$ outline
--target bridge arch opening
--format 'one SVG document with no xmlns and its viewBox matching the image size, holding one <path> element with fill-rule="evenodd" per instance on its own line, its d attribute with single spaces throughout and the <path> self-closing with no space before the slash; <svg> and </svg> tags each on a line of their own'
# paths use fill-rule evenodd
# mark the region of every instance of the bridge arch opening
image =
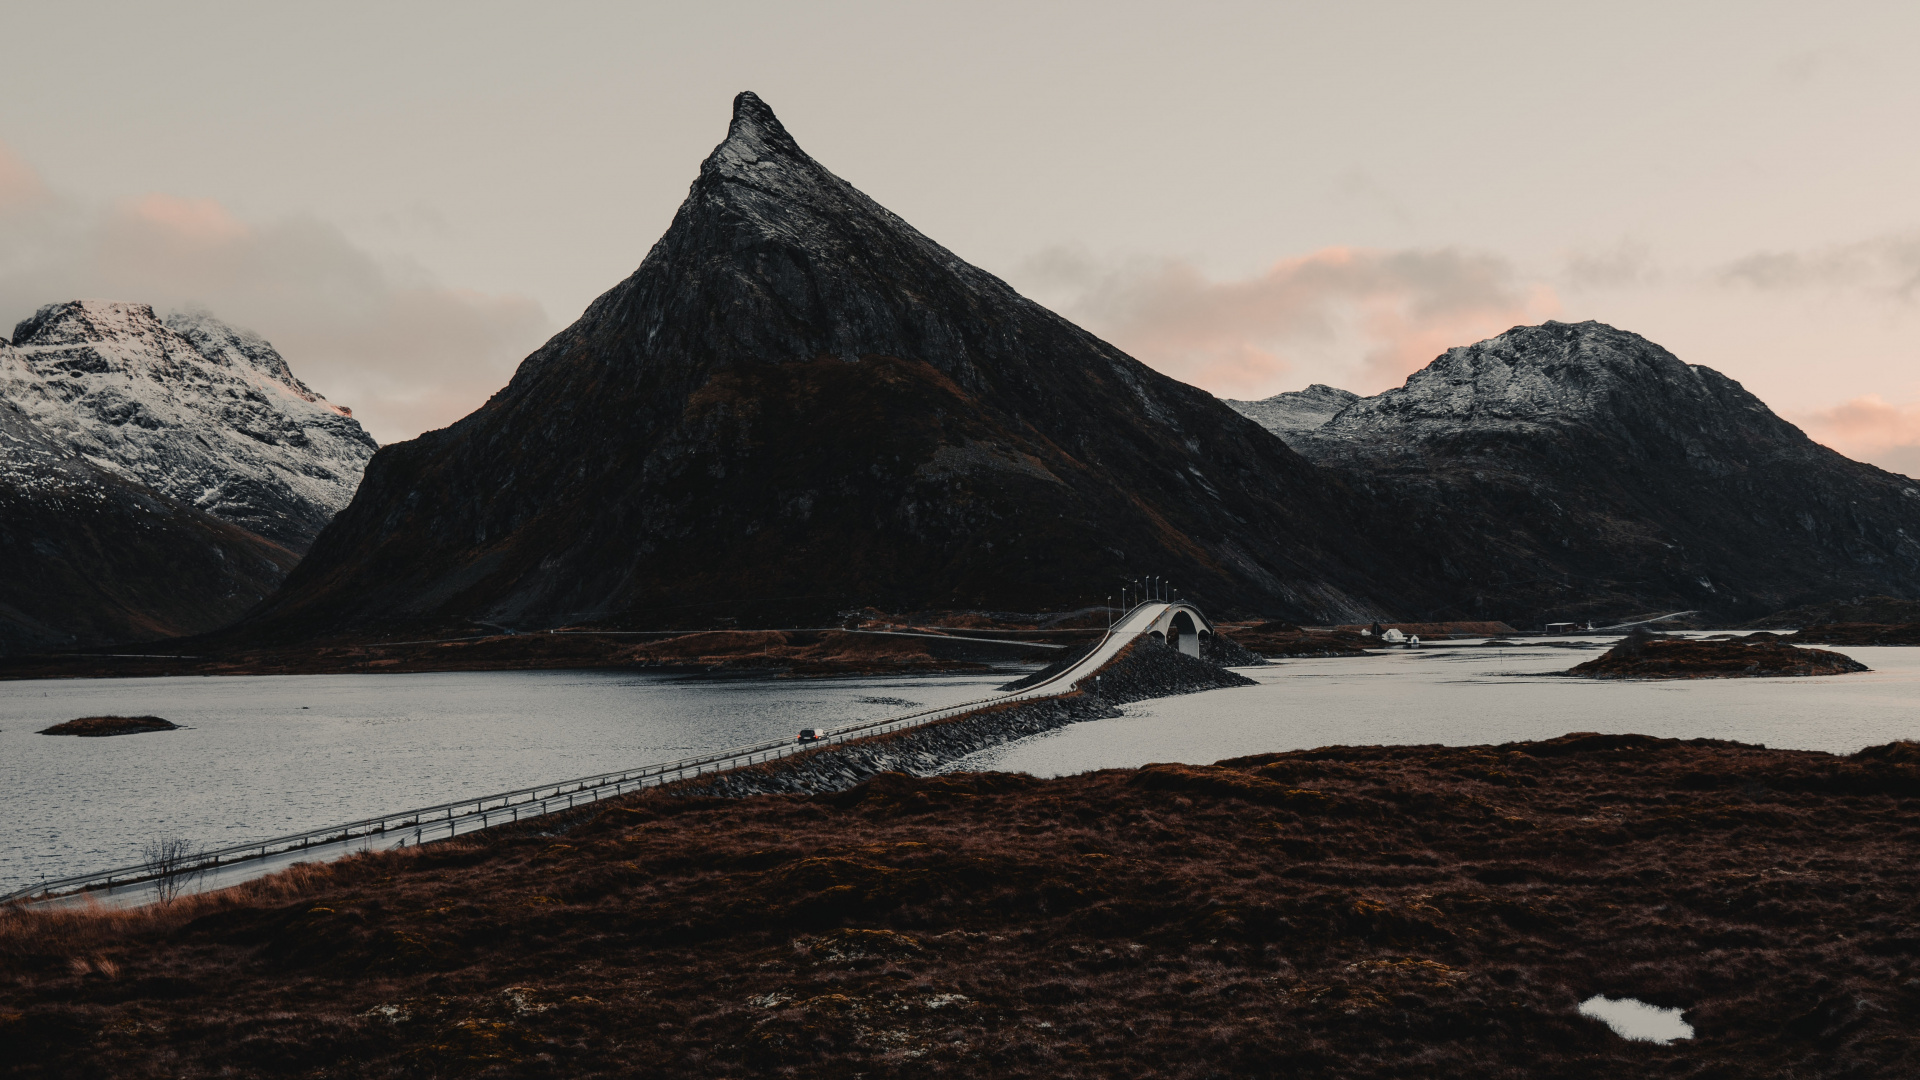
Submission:
<svg viewBox="0 0 1920 1080">
<path fill-rule="evenodd" d="M 1198 629 L 1188 612 L 1182 610 L 1176 612 L 1169 621 L 1166 633 L 1166 643 L 1187 655 L 1196 657 L 1200 655 Z"/>
</svg>

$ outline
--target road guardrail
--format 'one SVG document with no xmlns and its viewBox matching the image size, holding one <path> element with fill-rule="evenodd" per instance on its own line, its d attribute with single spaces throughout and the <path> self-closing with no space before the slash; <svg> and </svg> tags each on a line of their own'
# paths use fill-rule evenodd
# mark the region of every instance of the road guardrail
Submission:
<svg viewBox="0 0 1920 1080">
<path fill-rule="evenodd" d="M 948 719 L 984 708 L 1072 693 L 1080 680 L 1106 664 L 1104 660 L 1085 671 L 1078 669 L 1100 655 L 1115 633 L 1136 612 L 1157 602 L 1147 600 L 1119 618 L 1082 661 L 1031 688 L 829 729 L 821 738 L 805 742 L 787 738 L 728 748 L 697 756 L 429 806 L 202 852 L 183 866 L 166 871 L 168 877 L 189 878 L 224 867 L 323 846 L 410 833 L 415 842 L 445 838 L 497 824 L 492 817 L 514 822 L 650 787 L 762 763 L 834 745 Z M 50 897 L 154 881 L 162 875 L 145 865 L 46 880 L 0 895 L 0 903 Z"/>
</svg>

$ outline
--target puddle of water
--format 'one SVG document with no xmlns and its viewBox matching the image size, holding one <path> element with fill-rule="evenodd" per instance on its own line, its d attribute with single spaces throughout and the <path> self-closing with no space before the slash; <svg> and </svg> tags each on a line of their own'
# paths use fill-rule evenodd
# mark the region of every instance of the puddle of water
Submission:
<svg viewBox="0 0 1920 1080">
<path fill-rule="evenodd" d="M 1644 1041 L 1665 1045 L 1676 1039 L 1687 1039 L 1693 1036 L 1693 1028 L 1682 1019 L 1683 1010 L 1657 1007 L 1632 998 L 1612 999 L 1596 994 L 1579 1005 L 1578 1010 L 1581 1015 L 1603 1021 L 1618 1035 L 1629 1040 Z"/>
</svg>

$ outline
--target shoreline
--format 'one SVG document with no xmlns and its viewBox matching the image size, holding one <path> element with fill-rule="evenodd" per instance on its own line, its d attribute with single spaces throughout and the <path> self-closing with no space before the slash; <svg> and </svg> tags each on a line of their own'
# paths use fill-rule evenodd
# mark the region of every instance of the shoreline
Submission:
<svg viewBox="0 0 1920 1080">
<path fill-rule="evenodd" d="M 328 643 L 298 647 L 206 647 L 204 643 L 182 642 L 183 655 L 82 653 L 0 656 L 0 682 L 61 678 L 137 678 L 218 675 L 343 674 L 592 669 L 762 672 L 792 678 L 991 671 L 998 665 L 1046 660 L 1057 653 L 1061 639 L 1027 642 L 931 634 L 823 629 L 812 630 L 683 632 L 651 641 L 634 642 L 632 635 L 588 633 L 533 633 L 396 643 Z"/>
</svg>

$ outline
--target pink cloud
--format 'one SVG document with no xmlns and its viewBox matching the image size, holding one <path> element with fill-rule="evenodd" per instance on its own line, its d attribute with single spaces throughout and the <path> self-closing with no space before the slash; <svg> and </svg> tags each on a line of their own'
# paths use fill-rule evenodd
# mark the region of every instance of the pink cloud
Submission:
<svg viewBox="0 0 1920 1080">
<path fill-rule="evenodd" d="M 188 199 L 154 192 L 125 204 L 122 212 L 128 220 L 146 225 L 175 241 L 211 245 L 230 243 L 246 238 L 252 232 L 214 199 Z"/>
<path fill-rule="evenodd" d="M 1876 393 L 1855 398 L 1834 407 L 1796 416 L 1795 421 L 1815 440 L 1850 457 L 1908 475 L 1920 475 L 1920 404 L 1897 405 L 1886 402 Z"/>
<path fill-rule="evenodd" d="M 531 298 L 448 288 L 417 268 L 376 259 L 331 225 L 310 219 L 246 222 L 216 200 L 154 193 L 92 212 L 47 194 L 43 204 L 0 215 L 0 310 L 17 320 L 47 302 L 86 296 L 150 303 L 158 309 L 199 308 L 271 340 L 303 380 L 336 403 L 347 407 L 384 444 L 457 421 L 505 384 L 520 360 L 550 335 L 554 326 Z M 9 179 L 8 158 L 0 152 L 0 211 L 10 191 L 45 192 Z"/>
<path fill-rule="evenodd" d="M 1540 321 L 1559 313 L 1558 297 L 1545 285 L 1521 283 L 1502 259 L 1448 249 L 1395 251 L 1333 247 L 1279 262 L 1251 278 L 1213 281 L 1188 263 L 1173 261 L 1104 268 L 1083 255 L 1053 251 L 1028 267 L 1044 293 L 1063 295 L 1062 310 L 1157 369 L 1224 396 L 1257 397 L 1320 380 L 1368 394 L 1397 384 L 1449 347 L 1483 339 L 1518 324 Z"/>
<path fill-rule="evenodd" d="M 0 212 L 10 211 L 45 203 L 51 199 L 50 192 L 36 171 L 4 144 L 0 142 Z"/>
</svg>

